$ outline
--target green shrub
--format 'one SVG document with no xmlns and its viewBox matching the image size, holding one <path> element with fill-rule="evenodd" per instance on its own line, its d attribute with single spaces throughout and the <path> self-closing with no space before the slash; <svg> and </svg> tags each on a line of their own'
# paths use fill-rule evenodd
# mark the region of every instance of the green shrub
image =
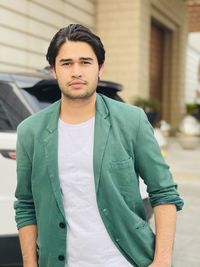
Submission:
<svg viewBox="0 0 200 267">
<path fill-rule="evenodd" d="M 158 100 L 154 98 L 145 98 L 137 97 L 133 102 L 133 104 L 137 106 L 142 108 L 146 113 L 151 112 L 158 112 L 159 114 L 160 110 L 160 104 Z"/>
</svg>

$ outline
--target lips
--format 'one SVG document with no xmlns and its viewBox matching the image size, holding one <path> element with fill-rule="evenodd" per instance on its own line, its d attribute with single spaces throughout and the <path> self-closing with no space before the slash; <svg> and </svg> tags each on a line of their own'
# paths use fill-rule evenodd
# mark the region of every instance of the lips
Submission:
<svg viewBox="0 0 200 267">
<path fill-rule="evenodd" d="M 87 83 L 85 81 L 75 80 L 73 82 L 72 80 L 69 84 L 69 86 L 76 86 L 74 87 L 84 85 Z"/>
</svg>

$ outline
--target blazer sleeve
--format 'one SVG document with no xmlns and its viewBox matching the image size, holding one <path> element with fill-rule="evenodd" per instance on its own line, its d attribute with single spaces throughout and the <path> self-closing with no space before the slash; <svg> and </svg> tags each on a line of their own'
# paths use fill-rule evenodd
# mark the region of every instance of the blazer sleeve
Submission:
<svg viewBox="0 0 200 267">
<path fill-rule="evenodd" d="M 147 186 L 147 191 L 148 191 L 152 207 L 163 204 L 176 204 L 177 210 L 181 210 L 183 206 L 183 201 L 180 197 L 177 191 L 177 184 L 173 180 L 169 167 L 164 160 L 161 154 L 160 148 L 154 136 L 153 129 L 148 120 L 143 110 L 141 110 L 140 114 L 139 125 L 135 145 L 135 152 L 136 168 L 139 175 L 144 181 Z"/>
<path fill-rule="evenodd" d="M 19 126 L 18 130 L 17 145 L 16 153 L 17 157 L 17 185 L 15 193 L 16 200 L 14 203 L 14 208 L 16 213 L 15 218 L 17 225 L 18 229 L 24 226 L 29 225 L 36 224 L 36 220 L 34 203 L 33 198 L 31 186 L 31 182 L 32 164 L 31 159 L 27 151 L 28 141 L 30 142 L 30 137 L 28 138 L 27 133 L 22 134 L 24 133 L 23 132 Z"/>
</svg>

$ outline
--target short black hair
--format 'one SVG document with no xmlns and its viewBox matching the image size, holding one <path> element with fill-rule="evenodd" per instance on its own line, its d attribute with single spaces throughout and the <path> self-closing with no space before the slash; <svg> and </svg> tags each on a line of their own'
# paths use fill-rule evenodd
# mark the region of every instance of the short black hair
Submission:
<svg viewBox="0 0 200 267">
<path fill-rule="evenodd" d="M 96 35 L 89 29 L 86 27 L 79 24 L 71 24 L 67 26 L 62 28 L 56 33 L 51 41 L 47 51 L 46 58 L 50 65 L 50 66 L 54 67 L 55 65 L 55 60 L 58 54 L 61 47 L 67 40 L 72 41 L 76 41 L 85 42 L 89 44 L 92 48 L 96 56 L 98 61 L 98 65 L 100 66 L 104 63 L 105 59 L 105 50 L 100 38 Z"/>
</svg>

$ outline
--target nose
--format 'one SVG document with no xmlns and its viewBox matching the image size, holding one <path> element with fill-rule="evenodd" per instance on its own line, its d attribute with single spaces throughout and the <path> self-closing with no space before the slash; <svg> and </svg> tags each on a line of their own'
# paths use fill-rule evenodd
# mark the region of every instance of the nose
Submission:
<svg viewBox="0 0 200 267">
<path fill-rule="evenodd" d="M 72 77 L 75 78 L 81 78 L 82 77 L 82 73 L 81 68 L 79 65 L 80 64 L 75 64 L 72 66 L 71 73 Z"/>
</svg>

